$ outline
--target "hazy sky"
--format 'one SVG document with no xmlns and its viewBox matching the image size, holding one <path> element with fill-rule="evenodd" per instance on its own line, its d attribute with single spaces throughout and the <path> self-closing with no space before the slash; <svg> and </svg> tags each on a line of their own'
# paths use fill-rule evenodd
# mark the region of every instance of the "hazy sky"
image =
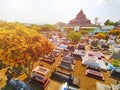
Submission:
<svg viewBox="0 0 120 90">
<path fill-rule="evenodd" d="M 10 21 L 17 21 L 27 23 L 36 23 L 43 24 L 45 23 L 54 24 L 57 22 L 61 21 L 67 23 L 77 15 L 82 8 L 87 17 L 88 18 L 94 23 L 94 18 L 97 17 L 99 18 L 99 22 L 103 22 L 107 20 L 107 19 L 111 19 L 112 21 L 116 21 L 120 20 L 120 0 L 0 0 L 0 18 L 1 20 Z"/>
</svg>

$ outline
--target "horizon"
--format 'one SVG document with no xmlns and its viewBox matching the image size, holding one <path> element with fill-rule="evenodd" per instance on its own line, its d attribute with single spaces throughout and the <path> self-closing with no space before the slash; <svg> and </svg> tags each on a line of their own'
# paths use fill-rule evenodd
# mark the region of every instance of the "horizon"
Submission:
<svg viewBox="0 0 120 90">
<path fill-rule="evenodd" d="M 80 12 L 81 8 L 82 9 L 87 18 L 94 24 L 96 16 L 97 18 L 98 16 L 98 21 L 103 24 L 107 19 L 109 19 L 114 22 L 119 21 L 120 19 L 120 12 L 117 11 L 120 9 L 120 0 L 90 0 L 92 1 L 86 0 L 75 0 L 70 2 L 69 0 L 50 0 L 52 1 L 44 0 L 24 0 L 0 0 L 0 20 L 11 22 L 17 22 L 35 24 L 55 24 L 58 22 L 70 23 L 68 22 L 77 16 L 76 15 Z"/>
</svg>

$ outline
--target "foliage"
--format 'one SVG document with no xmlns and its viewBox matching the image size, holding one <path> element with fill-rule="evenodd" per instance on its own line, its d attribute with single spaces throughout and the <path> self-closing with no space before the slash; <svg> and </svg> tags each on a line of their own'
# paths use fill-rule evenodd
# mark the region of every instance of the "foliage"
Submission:
<svg viewBox="0 0 120 90">
<path fill-rule="evenodd" d="M 116 35 L 120 35 L 120 30 L 110 30 L 109 34 Z"/>
<path fill-rule="evenodd" d="M 93 32 L 95 30 L 93 29 L 89 29 L 88 32 L 89 33 Z"/>
<path fill-rule="evenodd" d="M 5 63 L 8 63 L 14 66 L 15 65 L 22 65 L 22 66 L 24 70 L 24 71 L 29 78 L 31 73 L 31 72 L 33 68 L 34 62 L 38 60 L 38 58 L 44 55 L 48 54 L 52 51 L 54 47 L 53 46 L 46 38 L 41 35 L 36 31 L 28 28 L 22 25 L 17 23 L 18 24 L 14 23 L 11 23 L 9 27 L 9 24 L 9 23 L 6 24 L 7 30 L 6 28 L 5 28 L 1 30 L 0 31 L 0 56 Z M 15 26 L 12 29 L 11 28 L 11 26 Z M 10 30 L 7 29 L 9 28 L 10 28 Z"/>
<path fill-rule="evenodd" d="M 109 19 L 105 21 L 104 25 L 110 25 L 111 23 Z"/>
<path fill-rule="evenodd" d="M 44 31 L 56 31 L 56 29 L 55 25 L 46 24 L 41 26 L 43 32 Z"/>
<path fill-rule="evenodd" d="M 70 33 L 71 31 L 75 31 L 70 28 L 65 28 L 64 31 L 68 33 Z"/>
<path fill-rule="evenodd" d="M 17 29 L 19 29 L 15 26 L 19 25 L 20 26 L 23 25 L 17 22 L 13 23 L 10 22 L 8 23 L 4 21 L 0 21 L 0 30 L 12 30 L 16 28 Z"/>
<path fill-rule="evenodd" d="M 10 84 L 6 84 L 3 88 L 0 89 L 3 90 L 14 90 L 14 86 L 13 88 Z"/>
<path fill-rule="evenodd" d="M 96 33 L 96 38 L 101 39 L 108 39 L 108 34 L 101 32 L 97 34 Z"/>
<path fill-rule="evenodd" d="M 57 22 L 56 25 L 57 26 L 61 27 L 60 28 L 64 26 L 66 24 L 63 22 Z"/>
<path fill-rule="evenodd" d="M 36 30 L 39 34 L 42 30 L 42 29 L 40 25 L 33 24 L 27 27 L 34 30 Z"/>
<path fill-rule="evenodd" d="M 58 35 L 61 39 L 63 36 L 63 32 L 58 32 Z"/>
<path fill-rule="evenodd" d="M 80 41 L 81 33 L 80 32 L 76 32 L 72 31 L 67 35 L 67 39 L 72 40 L 72 42 L 76 43 L 76 44 Z"/>
<path fill-rule="evenodd" d="M 16 65 L 18 66 L 13 67 L 14 69 L 21 73 L 22 73 L 23 69 L 20 65 Z"/>
<path fill-rule="evenodd" d="M 119 61 L 117 60 L 113 60 L 113 61 L 112 65 L 116 67 L 120 66 L 119 65 Z"/>
<path fill-rule="evenodd" d="M 109 20 L 111 19 L 109 19 L 105 21 L 104 25 L 111 25 L 116 26 L 120 23 L 118 22 L 113 22 Z"/>
<path fill-rule="evenodd" d="M 56 25 L 63 26 L 66 24 L 63 22 L 57 22 Z"/>
<path fill-rule="evenodd" d="M 86 30 L 80 30 L 80 33 L 83 35 L 88 34 L 88 31 Z"/>
<path fill-rule="evenodd" d="M 118 36 L 118 39 L 120 39 L 120 33 Z"/>
</svg>

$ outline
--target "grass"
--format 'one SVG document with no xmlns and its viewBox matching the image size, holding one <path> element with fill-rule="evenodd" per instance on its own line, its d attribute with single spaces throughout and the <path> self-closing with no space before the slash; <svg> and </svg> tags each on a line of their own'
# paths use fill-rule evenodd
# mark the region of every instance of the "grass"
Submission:
<svg viewBox="0 0 120 90">
<path fill-rule="evenodd" d="M 11 86 L 8 84 L 7 84 L 2 88 L 0 89 L 3 90 L 17 90 L 15 89 Z"/>
</svg>

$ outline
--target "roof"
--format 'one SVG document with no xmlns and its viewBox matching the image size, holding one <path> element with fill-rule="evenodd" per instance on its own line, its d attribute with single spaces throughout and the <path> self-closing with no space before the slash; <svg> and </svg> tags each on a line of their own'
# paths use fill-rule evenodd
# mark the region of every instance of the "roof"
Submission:
<svg viewBox="0 0 120 90">
<path fill-rule="evenodd" d="M 64 26 L 69 27 L 79 26 L 82 27 L 80 26 L 85 27 L 95 27 L 97 25 L 92 24 L 90 20 L 87 18 L 86 17 L 86 16 L 83 11 L 81 8 L 81 10 L 76 16 L 76 17 L 71 20 L 70 21 L 67 25 Z"/>
<path fill-rule="evenodd" d="M 73 20 L 69 20 L 72 21 L 76 21 L 76 18 L 71 19 Z"/>
<path fill-rule="evenodd" d="M 81 10 L 77 15 L 78 16 L 84 16 L 85 15 L 82 9 Z"/>
<path fill-rule="evenodd" d="M 102 26 L 103 31 L 105 29 L 109 29 L 110 30 L 114 28 L 114 26 Z"/>
<path fill-rule="evenodd" d="M 75 25 L 71 24 L 67 24 L 62 27 L 68 27 L 66 28 L 71 27 L 75 28 L 74 27 L 76 26 L 85 27 L 97 27 L 93 24 L 73 24 Z"/>
<path fill-rule="evenodd" d="M 116 29 L 120 30 L 120 25 L 119 25 L 116 27 L 113 28 Z"/>
</svg>

